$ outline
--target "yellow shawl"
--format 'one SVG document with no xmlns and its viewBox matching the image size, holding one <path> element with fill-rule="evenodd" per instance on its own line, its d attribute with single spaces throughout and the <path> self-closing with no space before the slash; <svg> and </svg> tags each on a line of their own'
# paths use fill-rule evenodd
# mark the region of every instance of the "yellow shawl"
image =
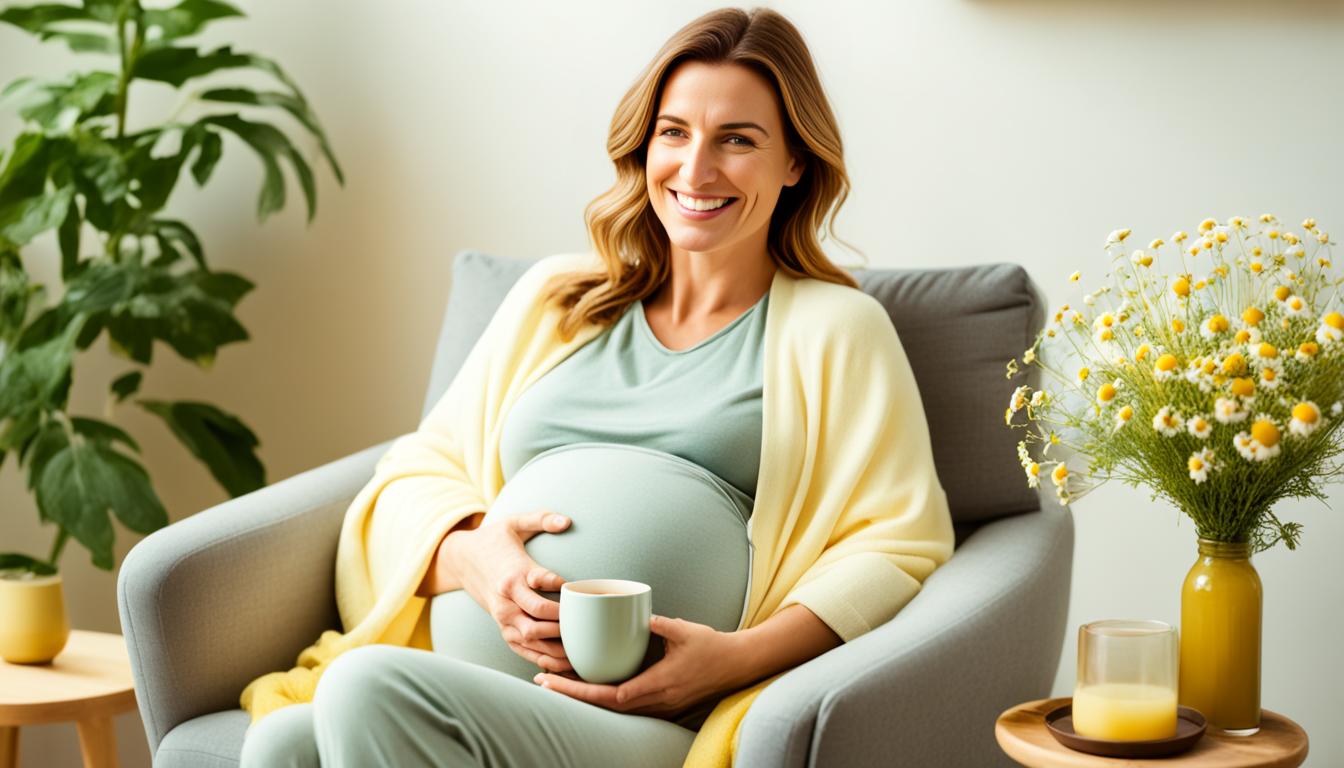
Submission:
<svg viewBox="0 0 1344 768">
<path fill-rule="evenodd" d="M 856 289 L 813 279 L 798 279 L 778 269 L 773 279 L 765 335 L 761 464 L 750 532 L 755 546 L 745 628 L 757 626 L 790 604 L 805 604 L 846 642 L 891 619 L 919 590 L 924 579 L 953 554 L 953 531 L 946 498 L 935 473 L 927 425 L 913 374 L 886 311 L 875 299 Z M 430 649 L 428 599 L 414 596 L 440 540 L 460 520 L 488 509 L 504 485 L 498 453 L 502 424 L 518 395 L 604 328 L 589 323 L 568 342 L 556 330 L 560 309 L 538 301 L 543 283 L 556 272 L 596 268 L 600 262 L 590 254 L 563 254 L 539 260 L 511 288 L 445 393 L 418 428 L 393 443 L 347 511 L 339 538 L 335 577 L 337 603 L 345 633 L 329 630 L 299 655 L 295 668 L 259 677 L 241 693 L 241 706 L 257 721 L 276 708 L 312 700 L 321 673 L 334 658 L 350 648 L 377 643 Z M 732 765 L 739 723 L 756 696 L 782 672 L 723 698 L 700 729 L 685 763 L 686 768 Z"/>
</svg>

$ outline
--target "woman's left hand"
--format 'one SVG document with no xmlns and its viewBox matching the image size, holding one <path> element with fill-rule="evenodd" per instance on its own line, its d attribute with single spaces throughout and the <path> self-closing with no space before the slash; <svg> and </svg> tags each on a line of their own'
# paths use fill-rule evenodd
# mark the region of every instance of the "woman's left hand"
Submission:
<svg viewBox="0 0 1344 768">
<path fill-rule="evenodd" d="M 665 718 L 674 716 L 709 698 L 721 696 L 741 686 L 742 662 L 740 658 L 740 637 L 705 625 L 681 619 L 653 615 L 650 621 L 650 631 L 666 640 L 666 649 L 664 657 L 636 676 L 617 685 L 591 684 L 568 673 L 562 675 L 543 672 L 534 677 L 534 682 L 561 693 L 614 711 Z"/>
</svg>

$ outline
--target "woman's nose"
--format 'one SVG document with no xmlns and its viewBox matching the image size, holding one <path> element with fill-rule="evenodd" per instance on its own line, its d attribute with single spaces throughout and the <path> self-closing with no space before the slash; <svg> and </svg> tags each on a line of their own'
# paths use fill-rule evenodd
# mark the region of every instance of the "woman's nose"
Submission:
<svg viewBox="0 0 1344 768">
<path fill-rule="evenodd" d="M 693 190 L 704 187 L 717 179 L 717 159 L 714 154 L 713 147 L 706 141 L 692 141 L 686 146 L 680 169 L 680 176 L 684 183 Z"/>
</svg>

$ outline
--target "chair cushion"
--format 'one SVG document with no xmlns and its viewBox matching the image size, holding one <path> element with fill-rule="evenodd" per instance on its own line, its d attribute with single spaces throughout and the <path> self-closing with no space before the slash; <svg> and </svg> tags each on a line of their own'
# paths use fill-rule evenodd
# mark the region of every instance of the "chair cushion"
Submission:
<svg viewBox="0 0 1344 768">
<path fill-rule="evenodd" d="M 164 737 L 153 757 L 154 768 L 235 768 L 239 765 L 243 743 L 250 720 L 248 713 L 240 709 L 235 709 L 207 714 L 185 721 L 175 727 Z"/>
<path fill-rule="evenodd" d="M 878 299 L 888 311 L 915 373 L 931 434 L 935 463 L 956 523 L 974 523 L 1039 508 L 1036 492 L 1027 487 L 1014 447 L 1021 434 L 1002 425 L 1003 412 L 1016 385 L 1036 383 L 1029 375 L 1012 380 L 1005 378 L 1005 364 L 1029 346 L 1044 321 L 1044 302 L 1024 269 L 1010 263 L 933 270 L 881 269 L 852 271 L 862 290 Z M 534 261 L 463 251 L 454 260 L 453 282 L 422 416 L 427 415 L 444 391 L 508 290 Z"/>
</svg>

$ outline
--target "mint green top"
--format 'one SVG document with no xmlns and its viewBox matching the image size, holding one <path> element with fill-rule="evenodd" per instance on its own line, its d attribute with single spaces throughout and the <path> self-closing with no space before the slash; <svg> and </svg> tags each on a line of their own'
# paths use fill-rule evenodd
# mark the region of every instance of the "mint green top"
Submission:
<svg viewBox="0 0 1344 768">
<path fill-rule="evenodd" d="M 500 459 L 506 483 L 529 460 L 556 446 L 585 442 L 637 445 L 683 457 L 715 474 L 749 497 L 755 497 L 761 449 L 764 338 L 769 291 L 758 302 L 714 334 L 686 350 L 670 350 L 657 339 L 647 322 L 642 301 L 634 302 L 614 325 L 577 350 L 521 394 L 506 419 L 501 436 Z"/>
</svg>

